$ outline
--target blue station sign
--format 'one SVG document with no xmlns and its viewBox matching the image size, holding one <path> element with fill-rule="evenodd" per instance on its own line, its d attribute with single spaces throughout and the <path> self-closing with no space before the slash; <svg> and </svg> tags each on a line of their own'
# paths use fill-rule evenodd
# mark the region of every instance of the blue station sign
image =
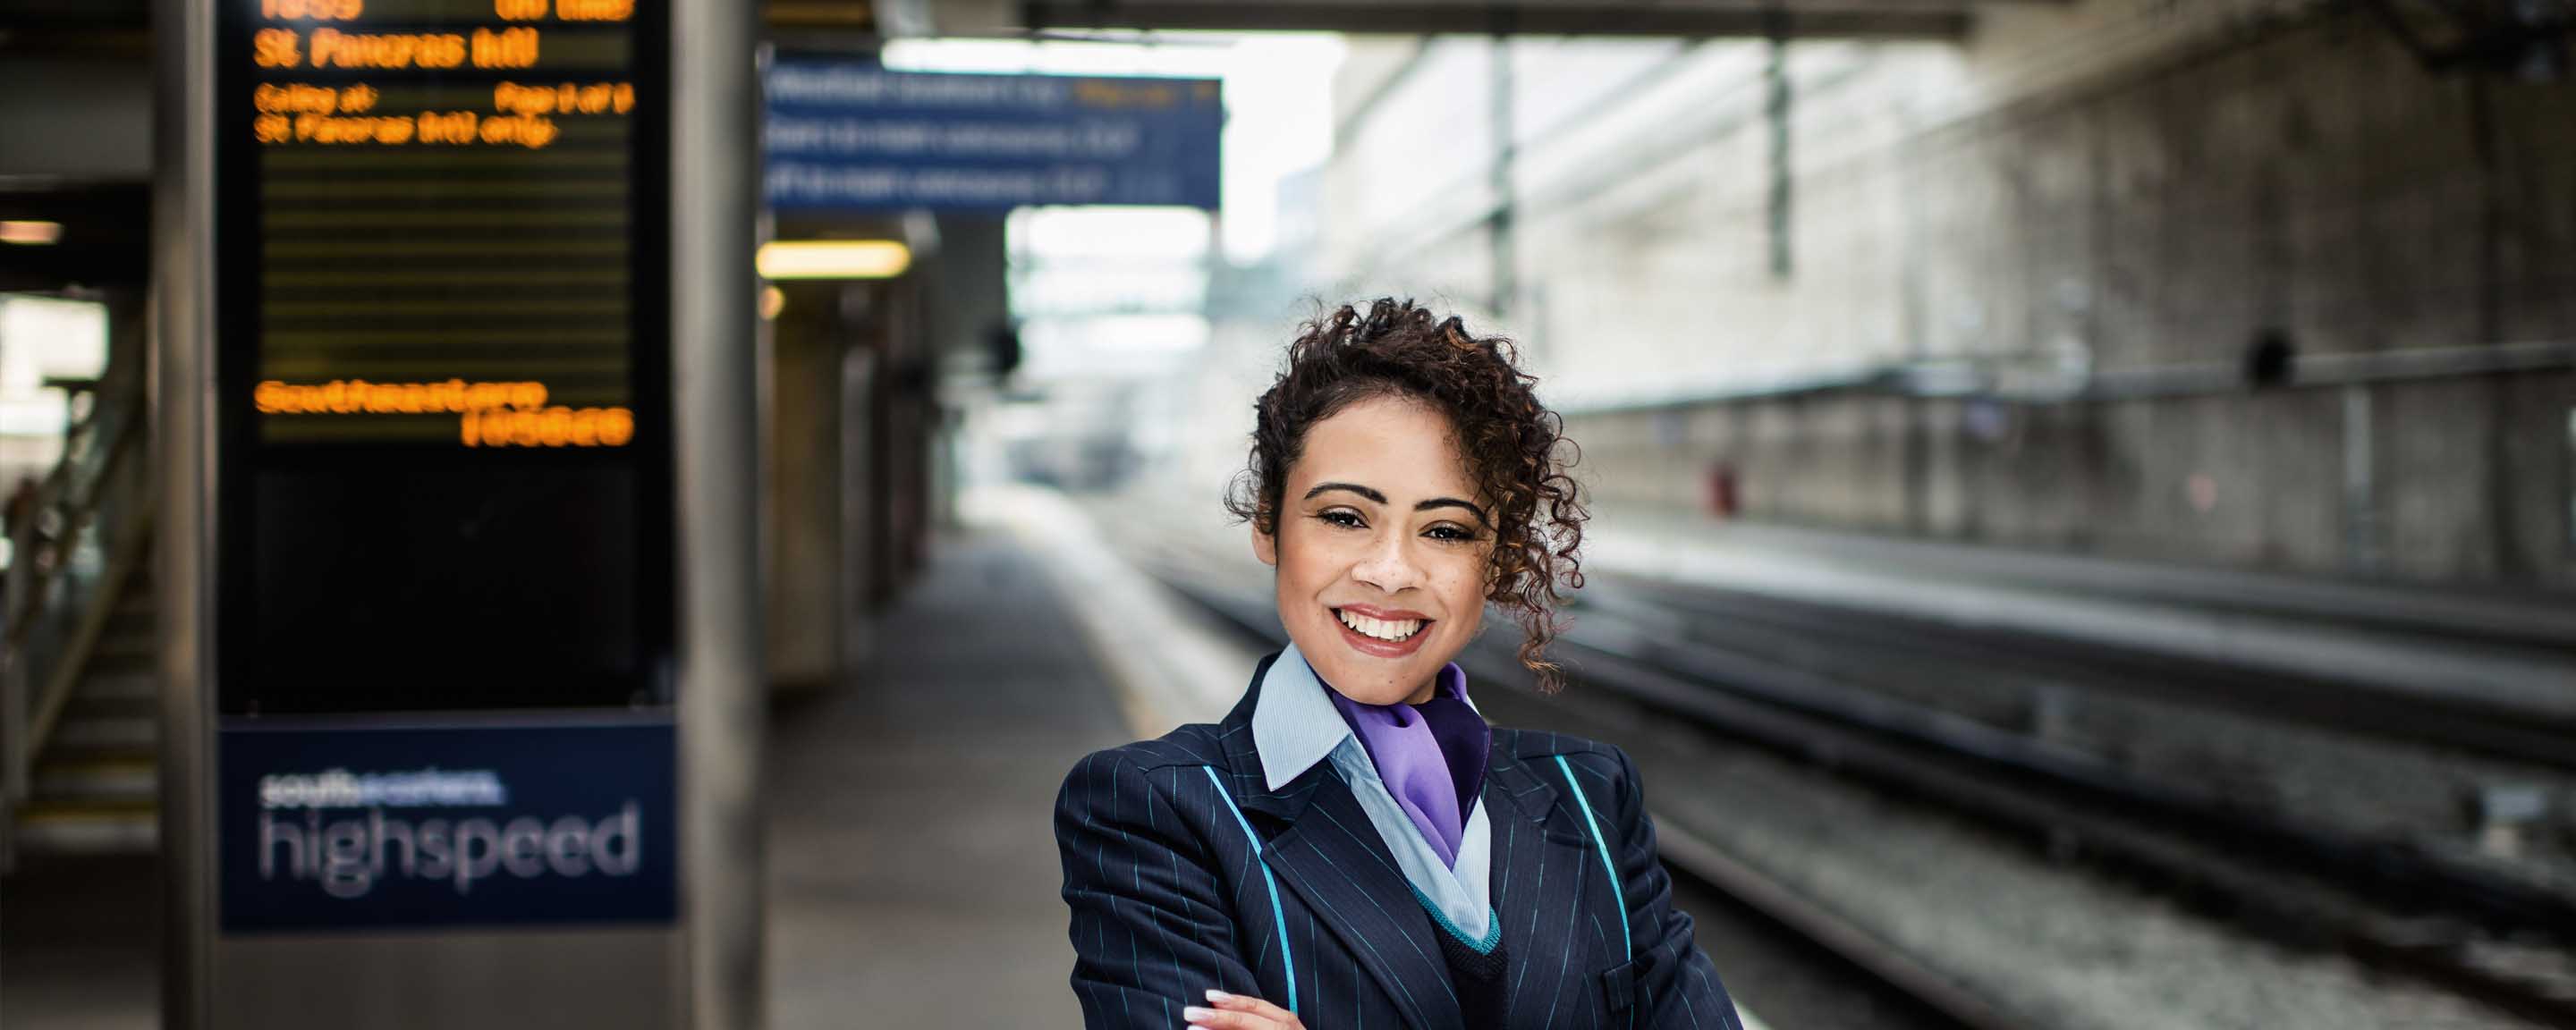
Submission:
<svg viewBox="0 0 2576 1030">
<path fill-rule="evenodd" d="M 1219 142 L 1224 118 L 1217 79 L 925 73 L 893 71 L 872 62 L 781 57 L 766 76 L 765 181 L 768 204 L 777 209 L 900 209 L 1001 210 L 1028 205 L 1168 205 L 1216 209 L 1219 205 Z"/>
<path fill-rule="evenodd" d="M 477 925 L 672 922 L 676 913 L 675 737 L 668 720 L 418 726 L 353 725 L 335 720 L 326 725 L 227 727 L 219 741 L 220 912 L 223 931 L 360 930 Z"/>
</svg>

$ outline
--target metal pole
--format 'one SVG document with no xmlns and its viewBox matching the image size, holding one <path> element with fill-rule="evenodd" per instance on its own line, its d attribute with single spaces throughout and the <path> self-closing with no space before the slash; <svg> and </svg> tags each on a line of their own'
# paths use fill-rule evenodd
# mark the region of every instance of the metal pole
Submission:
<svg viewBox="0 0 2576 1030">
<path fill-rule="evenodd" d="M 2342 388 L 2344 517 L 2347 560 L 2353 571 L 2367 573 L 2379 572 L 2377 492 L 2375 482 L 2375 433 L 2372 385 L 2356 384 Z"/>
<path fill-rule="evenodd" d="M 1793 272 L 1792 228 L 1793 178 L 1791 143 L 1792 87 L 1786 67 L 1788 44 L 1784 12 L 1774 7 L 1766 12 L 1775 25 L 1769 41 L 1765 75 L 1767 91 L 1765 111 L 1769 133 L 1769 168 L 1768 219 L 1770 270 L 1775 279 L 1787 280 Z"/>
<path fill-rule="evenodd" d="M 0 868 L 4 868 L 10 852 L 6 831 L 14 825 L 15 805 L 27 799 L 33 755 L 27 738 L 30 702 L 24 656 L 9 649 L 0 640 L 0 759 L 5 759 L 5 769 L 0 769 Z M 33 582 L 30 570 L 35 562 L 37 509 L 33 494 L 29 504 L 10 527 L 11 560 L 0 590 L 0 612 L 8 616 L 7 622 L 31 618 L 26 601 Z"/>
<path fill-rule="evenodd" d="M 1513 181 L 1514 137 L 1513 71 L 1510 50 L 1513 36 L 1502 34 L 1498 25 L 1498 33 L 1490 38 L 1490 115 L 1495 147 L 1490 176 L 1495 205 L 1490 218 L 1491 304 L 1495 318 L 1510 318 L 1516 306 L 1518 287 L 1515 228 L 1516 212 Z"/>
<path fill-rule="evenodd" d="M 708 0 L 678 0 L 672 12 L 672 326 L 679 589 L 677 625 L 681 833 L 688 1025 L 703 1030 L 750 1030 L 762 1025 L 762 825 L 758 781 L 765 689 L 761 663 L 756 280 L 753 267 L 760 109 L 755 74 L 754 5 Z"/>
<path fill-rule="evenodd" d="M 152 295 L 148 312 L 152 425 L 158 498 L 155 582 L 160 693 L 159 842 L 163 873 L 162 1026 L 176 1030 L 194 1030 L 210 1021 L 214 856 L 212 842 L 212 658 L 208 626 L 215 555 L 211 473 L 214 372 L 213 104 L 212 4 L 190 0 L 155 0 L 154 149 Z"/>
</svg>

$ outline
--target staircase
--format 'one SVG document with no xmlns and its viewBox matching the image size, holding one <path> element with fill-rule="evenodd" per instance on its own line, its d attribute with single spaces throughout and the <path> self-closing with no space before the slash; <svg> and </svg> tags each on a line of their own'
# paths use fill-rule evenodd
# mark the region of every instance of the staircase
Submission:
<svg viewBox="0 0 2576 1030">
<path fill-rule="evenodd" d="M 137 361 L 101 381 L 72 384 L 76 416 L 66 433 L 62 459 L 37 489 L 10 502 L 6 573 L 0 585 L 0 779 L 0 873 L 9 870 L 21 855 L 143 853 L 157 848 L 159 722 L 156 623 L 150 568 L 154 485 L 145 448 L 148 433 Z"/>
<path fill-rule="evenodd" d="M 87 667 L 70 694 L 44 752 L 34 756 L 29 795 L 16 814 L 16 847 L 23 854 L 82 854 L 149 852 L 157 843 L 158 750 L 158 691 L 153 594 L 148 574 L 138 569 L 121 591 Z"/>
</svg>

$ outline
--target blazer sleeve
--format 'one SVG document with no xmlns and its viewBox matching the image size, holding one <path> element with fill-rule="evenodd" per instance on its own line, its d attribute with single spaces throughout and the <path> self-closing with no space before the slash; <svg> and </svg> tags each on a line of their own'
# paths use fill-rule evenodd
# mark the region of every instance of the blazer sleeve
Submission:
<svg viewBox="0 0 2576 1030">
<path fill-rule="evenodd" d="M 1183 765 L 1147 770 L 1113 750 L 1090 755 L 1071 772 L 1058 796 L 1054 819 L 1063 873 L 1063 895 L 1071 911 L 1070 936 L 1077 957 L 1071 980 L 1088 1029 L 1181 1026 L 1183 1005 L 1203 1005 L 1207 988 L 1257 995 L 1260 989 L 1237 947 L 1238 936 L 1208 843 L 1186 826 L 1173 800 L 1199 771 Z"/>
<path fill-rule="evenodd" d="M 1702 1028 L 1706 1030 L 1743 1030 L 1733 1003 L 1707 956 L 1695 946 L 1693 918 L 1671 907 L 1671 880 L 1660 858 L 1651 817 L 1647 812 L 1640 774 L 1624 750 L 1610 748 L 1620 767 L 1613 834 L 1636 948 L 1635 962 L 1642 966 L 1638 999 L 1649 1019 L 1640 1024 L 1660 1028 Z"/>
</svg>

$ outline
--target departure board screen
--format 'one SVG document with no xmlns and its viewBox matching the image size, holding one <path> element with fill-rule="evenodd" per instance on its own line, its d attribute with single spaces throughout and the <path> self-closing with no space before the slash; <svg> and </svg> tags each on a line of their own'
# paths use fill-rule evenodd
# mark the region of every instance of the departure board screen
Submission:
<svg viewBox="0 0 2576 1030">
<path fill-rule="evenodd" d="M 663 0 L 220 0 L 217 39 L 219 477 L 218 648 L 222 705 L 228 713 L 309 713 L 630 705 L 665 700 L 670 608 L 666 41 Z"/>
</svg>

